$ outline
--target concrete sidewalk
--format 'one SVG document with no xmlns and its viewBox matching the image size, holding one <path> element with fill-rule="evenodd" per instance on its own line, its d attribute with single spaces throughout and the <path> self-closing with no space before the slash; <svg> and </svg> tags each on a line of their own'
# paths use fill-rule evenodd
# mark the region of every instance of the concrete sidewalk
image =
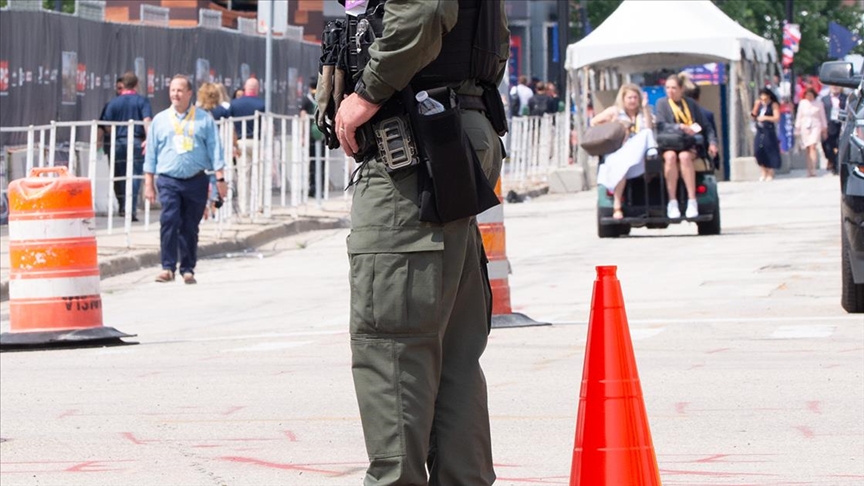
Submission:
<svg viewBox="0 0 864 486">
<path fill-rule="evenodd" d="M 350 197 L 346 200 L 340 195 L 318 204 L 314 199 L 298 207 L 282 207 L 274 204 L 270 219 L 259 215 L 254 221 L 247 217 L 219 223 L 213 220 L 203 220 L 200 226 L 198 252 L 198 259 L 226 253 L 254 249 L 273 240 L 305 232 L 350 226 Z M 150 224 L 146 227 L 142 213 L 140 222 L 132 223 L 129 235 L 124 232 L 124 220 L 119 217 L 114 217 L 112 230 L 109 234 L 107 217 L 96 217 L 96 233 L 101 279 L 160 264 L 159 211 L 152 208 L 150 215 Z M 9 226 L 0 226 L 0 301 L 7 301 L 9 297 L 9 277 L 10 271 L 9 248 Z M 521 184 L 513 190 L 519 200 L 542 196 L 550 190 L 546 183 Z M 502 192 L 506 196 L 510 189 L 505 186 Z"/>
<path fill-rule="evenodd" d="M 259 217 L 253 222 L 249 218 L 220 222 L 209 220 L 202 221 L 200 227 L 198 254 L 199 258 L 252 249 L 279 238 L 308 231 L 345 227 L 349 225 L 350 201 L 339 197 L 322 203 L 320 207 L 315 201 L 295 208 L 274 206 L 270 218 Z M 107 229 L 107 217 L 96 217 L 96 235 L 101 279 L 160 264 L 159 211 L 154 209 L 150 214 L 150 224 L 146 230 L 143 215 L 140 222 L 133 223 L 129 235 L 124 232 L 124 220 L 115 216 L 111 233 Z M 0 301 L 9 300 L 10 261 L 9 256 L 9 226 L 0 226 Z"/>
</svg>

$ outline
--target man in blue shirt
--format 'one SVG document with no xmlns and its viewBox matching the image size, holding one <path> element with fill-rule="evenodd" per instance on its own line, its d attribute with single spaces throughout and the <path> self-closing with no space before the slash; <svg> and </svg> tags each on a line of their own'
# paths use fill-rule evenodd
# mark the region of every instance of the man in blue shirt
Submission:
<svg viewBox="0 0 864 486">
<path fill-rule="evenodd" d="M 171 107 L 157 114 L 150 127 L 144 165 L 145 183 L 145 197 L 154 203 L 157 188 L 162 209 L 160 220 L 161 258 L 163 271 L 155 278 L 157 282 L 173 282 L 179 253 L 180 257 L 179 270 L 186 284 L 195 284 L 194 270 L 197 260 L 198 227 L 207 203 L 209 178 L 204 171 L 214 171 L 220 196 L 225 197 L 227 188 L 224 177 L 224 162 L 221 146 L 215 124 L 209 113 L 191 105 L 192 91 L 192 82 L 185 75 L 175 75 L 169 86 Z M 154 173 L 159 176 L 154 188 Z"/>
<path fill-rule="evenodd" d="M 147 134 L 147 127 L 153 116 L 149 100 L 137 94 L 138 77 L 133 72 L 127 72 L 120 78 L 123 86 L 118 96 L 107 105 L 100 119 L 104 121 L 125 122 L 130 120 L 143 121 L 144 125 L 135 125 L 132 140 L 128 138 L 128 128 L 125 124 L 117 126 L 115 144 L 113 148 L 115 156 L 114 183 L 114 192 L 119 204 L 119 214 L 124 217 L 126 206 L 126 196 L 127 150 L 129 143 L 133 143 L 133 172 L 131 209 L 132 221 L 138 221 L 136 212 L 138 196 L 140 189 L 144 158 L 143 149 Z"/>
<path fill-rule="evenodd" d="M 242 122 L 234 122 L 237 141 L 237 146 L 240 151 L 238 159 L 238 187 L 239 207 L 244 211 L 252 208 L 251 190 L 252 186 L 251 175 L 251 170 L 255 145 L 260 137 L 260 131 L 257 138 L 254 133 L 254 120 L 246 120 L 244 137 Z M 229 112 L 229 117 L 244 117 L 253 116 L 257 112 L 265 112 L 265 102 L 258 97 L 259 91 L 259 81 L 255 78 L 248 78 L 244 84 L 244 96 L 231 101 Z"/>
</svg>

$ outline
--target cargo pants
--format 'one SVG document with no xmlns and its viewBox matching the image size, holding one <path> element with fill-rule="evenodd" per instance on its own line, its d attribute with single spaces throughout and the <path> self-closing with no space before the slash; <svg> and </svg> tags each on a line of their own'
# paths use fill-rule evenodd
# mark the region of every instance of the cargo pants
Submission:
<svg viewBox="0 0 864 486">
<path fill-rule="evenodd" d="M 441 225 L 419 222 L 417 168 L 404 169 L 388 174 L 381 163 L 372 160 L 362 170 L 354 192 L 351 233 L 348 238 L 351 293 L 350 327 L 353 377 L 370 464 L 363 483 L 367 486 L 399 485 L 486 486 L 494 482 L 485 378 L 479 362 L 487 343 L 491 300 L 481 236 L 473 216 Z M 462 110 L 462 122 L 488 178 L 494 184 L 500 175 L 502 156 L 500 141 L 482 112 Z"/>
</svg>

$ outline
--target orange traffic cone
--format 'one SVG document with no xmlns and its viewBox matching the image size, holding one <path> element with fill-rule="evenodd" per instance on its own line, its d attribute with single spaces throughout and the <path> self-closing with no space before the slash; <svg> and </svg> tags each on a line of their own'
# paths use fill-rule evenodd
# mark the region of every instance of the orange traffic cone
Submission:
<svg viewBox="0 0 864 486">
<path fill-rule="evenodd" d="M 501 195 L 501 181 L 500 176 L 494 189 L 500 203 L 476 216 L 488 262 L 487 269 L 493 296 L 492 317 L 492 328 L 537 326 L 549 324 L 535 321 L 524 314 L 512 312 L 508 277 L 510 272 L 510 265 L 506 255 L 506 237 L 504 223 L 503 199 Z"/>
<path fill-rule="evenodd" d="M 13 181 L 8 188 L 10 211 L 9 221 L 10 259 L 10 332 L 0 334 L 0 349 L 34 346 L 82 344 L 123 344 L 118 338 L 131 336 L 110 327 L 103 327 L 96 238 L 92 228 L 94 216 L 91 187 L 89 179 L 69 176 L 65 167 L 33 168 L 30 177 Z M 37 176 L 51 173 L 58 175 L 51 178 Z"/>
<path fill-rule="evenodd" d="M 623 298 L 615 266 L 598 266 L 594 286 L 580 397 L 570 486 L 614 485 L 619 486 L 660 486 L 661 484 L 625 312 Z"/>
</svg>

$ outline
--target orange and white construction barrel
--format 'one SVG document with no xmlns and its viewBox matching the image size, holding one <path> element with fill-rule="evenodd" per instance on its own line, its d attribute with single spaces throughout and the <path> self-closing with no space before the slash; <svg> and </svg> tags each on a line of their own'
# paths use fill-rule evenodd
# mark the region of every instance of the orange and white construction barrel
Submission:
<svg viewBox="0 0 864 486">
<path fill-rule="evenodd" d="M 11 182 L 8 187 L 9 207 L 9 247 L 10 269 L 9 292 L 10 332 L 0 334 L 0 348 L 83 343 L 90 344 L 118 344 L 121 337 L 132 337 L 111 327 L 103 326 L 97 246 L 94 228 L 95 221 L 90 180 L 83 178 L 70 176 L 65 167 L 33 168 L 29 177 Z"/>
<path fill-rule="evenodd" d="M 547 324 L 538 322 L 520 313 L 512 313 L 509 279 L 511 268 L 506 252 L 506 233 L 504 223 L 504 202 L 502 196 L 500 177 L 495 187 L 495 192 L 499 199 L 500 203 L 478 215 L 477 220 L 488 262 L 487 267 L 493 297 L 492 302 L 492 328 L 511 327 L 520 327 Z"/>
</svg>

